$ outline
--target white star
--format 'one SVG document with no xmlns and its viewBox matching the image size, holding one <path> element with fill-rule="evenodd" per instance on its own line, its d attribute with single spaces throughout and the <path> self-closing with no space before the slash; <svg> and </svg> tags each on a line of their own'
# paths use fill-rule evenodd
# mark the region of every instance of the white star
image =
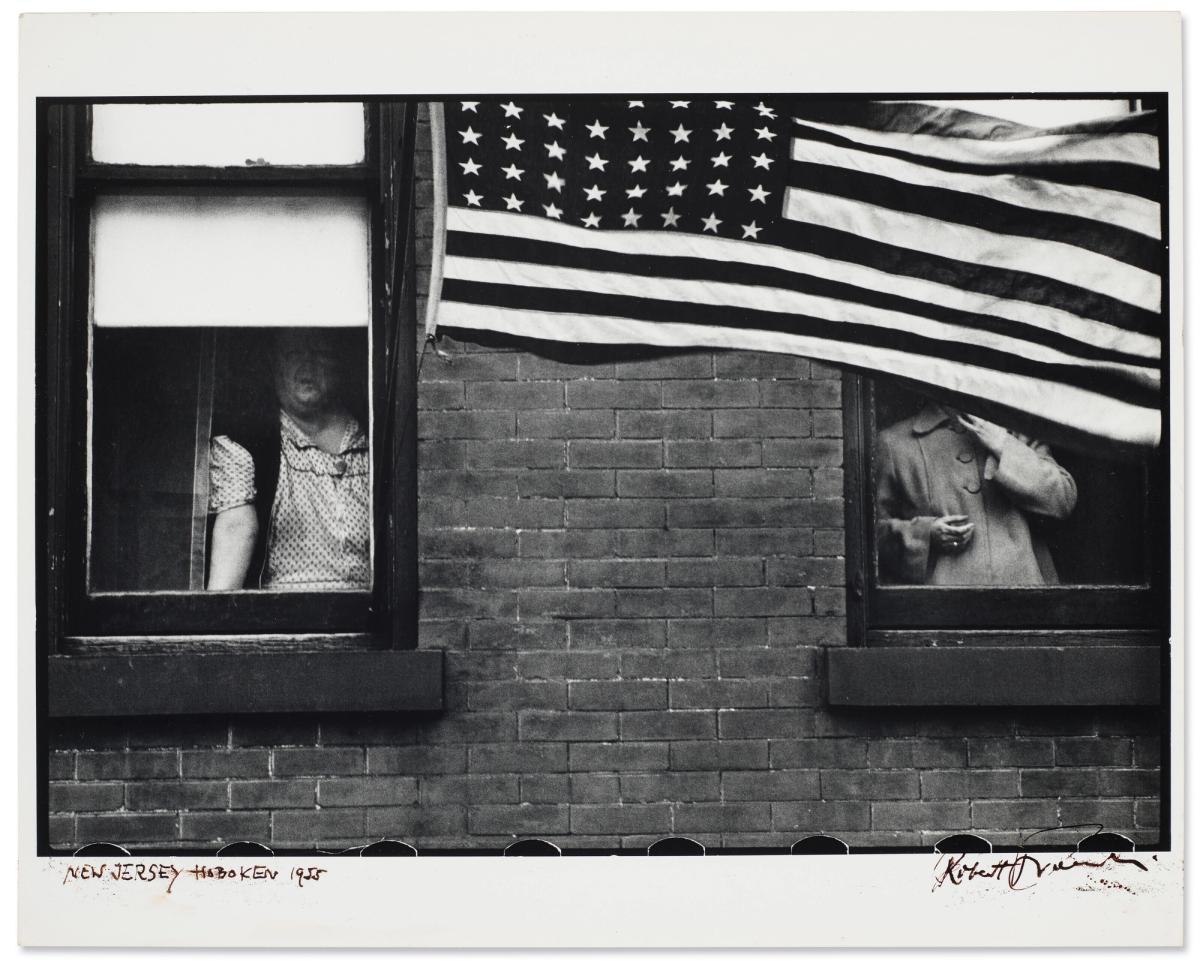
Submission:
<svg viewBox="0 0 1200 961">
<path fill-rule="evenodd" d="M 592 211 L 586 216 L 588 217 L 580 218 L 585 227 L 593 227 L 598 228 L 600 223 L 600 217 Z"/>
<path fill-rule="evenodd" d="M 726 154 L 722 151 L 721 153 L 713 157 L 712 161 L 714 167 L 720 166 L 723 167 L 728 167 L 731 156 Z"/>
<path fill-rule="evenodd" d="M 724 221 L 722 221 L 715 217 L 715 214 L 710 214 L 709 218 L 702 218 L 704 225 L 704 231 L 709 231 L 710 229 L 713 233 L 717 233 L 717 227 Z"/>
<path fill-rule="evenodd" d="M 587 198 L 590 201 L 600 202 L 603 196 L 607 191 L 599 188 L 598 185 L 594 185 L 590 188 L 585 188 L 584 191 Z"/>
<path fill-rule="evenodd" d="M 506 177 L 505 179 L 517 179 L 519 180 L 524 172 L 524 170 L 515 166 L 515 164 L 510 164 L 508 167 L 500 169 L 505 173 Z"/>
<path fill-rule="evenodd" d="M 563 211 L 552 203 L 548 205 L 543 205 L 543 208 L 547 217 L 554 219 L 561 219 Z"/>
<path fill-rule="evenodd" d="M 631 167 L 631 172 L 646 172 L 648 165 L 650 161 L 640 156 L 628 162 Z"/>
<path fill-rule="evenodd" d="M 754 109 L 762 116 L 769 119 L 775 119 L 776 115 L 773 109 L 768 107 L 761 101 Z"/>
<path fill-rule="evenodd" d="M 605 167 L 609 161 L 601 157 L 598 152 L 593 155 L 585 158 L 587 161 L 589 166 L 588 170 L 597 169 L 604 171 Z"/>
<path fill-rule="evenodd" d="M 706 185 L 709 189 L 709 196 L 716 195 L 724 196 L 724 192 L 728 186 L 728 185 L 723 184 L 719 179 L 714 182 Z"/>
<path fill-rule="evenodd" d="M 506 150 L 520 150 L 522 145 L 525 141 L 517 137 L 515 133 L 507 137 L 500 138 L 506 145 Z"/>
<path fill-rule="evenodd" d="M 477 101 L 463 101 L 460 108 L 464 111 L 468 111 L 477 113 L 476 108 L 480 102 Z"/>
<path fill-rule="evenodd" d="M 681 100 L 673 100 L 669 102 L 672 109 L 679 108 L 686 109 L 689 105 L 691 101 Z"/>
<path fill-rule="evenodd" d="M 766 200 L 770 193 L 770 192 L 764 189 L 761 184 L 753 188 L 749 188 L 749 192 L 751 196 L 752 201 L 760 202 L 765 204 Z"/>
<path fill-rule="evenodd" d="M 669 227 L 675 227 L 681 215 L 676 214 L 672 205 L 667 212 L 662 214 L 664 228 Z"/>
<path fill-rule="evenodd" d="M 561 193 L 561 187 L 565 184 L 565 180 L 558 176 L 557 172 L 552 172 L 544 175 L 547 185 L 547 189 L 555 190 Z"/>
<path fill-rule="evenodd" d="M 510 117 L 519 118 L 524 109 L 525 108 L 517 107 L 511 100 L 510 102 L 501 106 L 505 113 L 505 117 Z"/>
<path fill-rule="evenodd" d="M 645 188 L 639 185 L 635 185 L 634 187 L 625 190 L 628 197 L 632 199 L 637 199 L 642 197 L 646 192 Z"/>
<path fill-rule="evenodd" d="M 734 128 L 729 127 L 724 123 L 718 128 L 714 128 L 714 132 L 716 135 L 716 140 L 718 141 L 731 139 L 730 135 L 734 132 Z"/>
<path fill-rule="evenodd" d="M 640 122 L 633 128 L 628 128 L 633 136 L 632 139 L 635 142 L 639 140 L 648 142 L 648 133 L 650 132 L 650 128 L 644 127 Z"/>
<path fill-rule="evenodd" d="M 621 215 L 625 226 L 637 228 L 642 215 L 636 213 L 632 206 L 626 213 Z"/>
<path fill-rule="evenodd" d="M 592 138 L 598 137 L 605 140 L 605 132 L 609 127 L 600 125 L 598 118 L 590 125 L 586 125 L 586 128 Z"/>
<path fill-rule="evenodd" d="M 757 235 L 763 228 L 758 227 L 755 221 L 752 221 L 750 225 L 742 225 L 743 233 L 742 239 L 757 239 Z"/>
<path fill-rule="evenodd" d="M 644 108 L 644 101 L 640 100 L 628 100 L 628 108 Z"/>
<path fill-rule="evenodd" d="M 473 189 L 463 195 L 467 201 L 468 205 L 475 206 L 480 206 L 480 202 L 483 198 L 484 195 L 476 194 Z"/>
<path fill-rule="evenodd" d="M 759 135 L 757 139 L 766 139 L 767 141 L 771 141 L 776 137 L 775 133 L 765 126 L 762 128 L 755 128 L 755 132 Z"/>
<path fill-rule="evenodd" d="M 687 160 L 681 156 L 669 162 L 673 171 L 686 170 L 691 161 Z"/>
<path fill-rule="evenodd" d="M 732 110 L 733 106 L 733 101 L 723 100 L 714 101 L 716 109 L 721 109 Z"/>
<path fill-rule="evenodd" d="M 475 132 L 470 126 L 464 131 L 459 131 L 459 132 L 463 139 L 463 144 L 470 143 L 477 146 L 481 133 Z"/>
<path fill-rule="evenodd" d="M 768 157 L 765 152 L 753 157 L 755 169 L 761 167 L 769 170 L 771 162 L 773 164 L 773 159 Z"/>
<path fill-rule="evenodd" d="M 548 126 L 563 130 L 565 121 L 557 116 L 554 112 L 550 115 L 543 115 L 544 120 L 547 122 Z"/>
<path fill-rule="evenodd" d="M 470 158 L 464 163 L 459 163 L 459 166 L 463 168 L 464 175 L 477 175 L 477 172 L 481 169 L 481 165 L 477 164 Z"/>
<path fill-rule="evenodd" d="M 502 198 L 506 204 L 506 209 L 520 211 L 524 201 L 519 199 L 512 192 L 508 197 Z"/>
<path fill-rule="evenodd" d="M 684 142 L 690 142 L 688 139 L 690 135 L 693 131 L 684 128 L 681 123 L 675 130 L 667 131 L 675 137 L 675 143 Z"/>
<path fill-rule="evenodd" d="M 565 154 L 565 149 L 559 146 L 558 142 L 556 141 L 552 144 L 546 144 L 544 145 L 548 152 L 550 158 L 558 160 L 562 160 Z"/>
<path fill-rule="evenodd" d="M 674 185 L 668 186 L 666 190 L 668 196 L 681 197 L 686 186 L 683 184 L 677 181 Z"/>
</svg>

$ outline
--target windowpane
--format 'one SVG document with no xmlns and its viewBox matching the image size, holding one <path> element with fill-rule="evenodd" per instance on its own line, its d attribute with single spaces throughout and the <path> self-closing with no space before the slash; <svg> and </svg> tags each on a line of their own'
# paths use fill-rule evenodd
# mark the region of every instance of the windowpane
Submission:
<svg viewBox="0 0 1200 961">
<path fill-rule="evenodd" d="M 366 326 L 370 315 L 368 214 L 365 201 L 357 198 L 274 196 L 230 197 L 145 194 L 100 196 L 93 208 L 93 320 L 97 327 L 160 326 Z"/>
<path fill-rule="evenodd" d="M 363 163 L 365 147 L 364 111 L 362 103 L 221 103 L 217 104 L 103 104 L 93 107 L 91 156 L 96 162 L 117 164 L 223 166 L 303 165 L 350 165 Z"/>
<path fill-rule="evenodd" d="M 141 329 L 95 328 L 93 340 L 90 583 L 92 591 L 183 591 L 252 589 L 321 591 L 371 588 L 371 477 L 368 438 L 366 330 L 341 328 L 235 329 L 170 327 Z"/>
<path fill-rule="evenodd" d="M 999 458 L 957 418 L 960 412 L 881 380 L 874 391 L 877 431 L 872 459 L 877 580 L 884 585 L 986 586 L 1046 586 L 1084 584 L 1145 585 L 1148 581 L 1147 560 L 1149 531 L 1148 470 L 1145 464 L 1056 449 L 998 424 L 1006 434 Z"/>
</svg>

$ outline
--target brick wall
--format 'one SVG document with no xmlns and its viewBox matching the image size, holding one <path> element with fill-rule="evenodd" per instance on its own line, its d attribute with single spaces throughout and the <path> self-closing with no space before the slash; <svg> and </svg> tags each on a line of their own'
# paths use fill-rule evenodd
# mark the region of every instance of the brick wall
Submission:
<svg viewBox="0 0 1200 961">
<path fill-rule="evenodd" d="M 854 845 L 926 845 L 948 833 L 969 830 L 1009 844 L 1031 830 L 1096 822 L 1145 842 L 1157 839 L 1159 744 L 1155 711 L 829 711 L 822 699 L 823 647 L 846 644 L 840 381 L 836 371 L 798 358 L 748 353 L 659 352 L 538 345 L 481 336 L 443 339 L 444 356 L 426 353 L 419 385 L 420 645 L 446 650 L 446 711 L 437 717 L 290 717 L 58 722 L 50 728 L 50 843 L 65 848 L 101 839 L 131 846 L 211 848 L 230 839 L 331 849 L 391 836 L 423 846 L 499 848 L 517 837 L 541 836 L 567 847 L 641 847 L 666 834 L 686 834 L 713 845 L 782 847 L 810 833 L 834 833 Z"/>
</svg>

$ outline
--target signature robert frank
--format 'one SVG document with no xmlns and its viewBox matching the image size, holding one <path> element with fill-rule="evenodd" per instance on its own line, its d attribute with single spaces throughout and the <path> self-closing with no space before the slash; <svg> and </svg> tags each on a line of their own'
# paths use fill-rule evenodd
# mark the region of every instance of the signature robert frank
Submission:
<svg viewBox="0 0 1200 961">
<path fill-rule="evenodd" d="M 933 891 L 947 884 L 954 887 L 978 880 L 1000 881 L 1010 890 L 1025 890 L 1034 886 L 1047 875 L 1089 868 L 1098 869 L 1110 865 L 1125 865 L 1131 870 L 1149 872 L 1146 860 L 1115 852 L 1100 854 L 1073 852 L 1057 857 L 1045 854 L 1038 856 L 1024 852 L 1019 852 L 991 857 L 972 854 L 940 854 L 935 864 Z M 1025 838 L 1026 842 L 1044 831 Z"/>
</svg>

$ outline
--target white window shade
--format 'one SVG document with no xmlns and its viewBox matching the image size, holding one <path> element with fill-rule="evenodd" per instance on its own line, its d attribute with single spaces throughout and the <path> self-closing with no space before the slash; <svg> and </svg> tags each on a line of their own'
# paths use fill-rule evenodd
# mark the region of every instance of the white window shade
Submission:
<svg viewBox="0 0 1200 961">
<path fill-rule="evenodd" d="M 91 156 L 99 163 L 150 165 L 244 166 L 263 165 L 350 165 L 364 162 L 365 128 L 363 105 L 359 102 L 331 103 L 112 104 L 93 106 Z"/>
<path fill-rule="evenodd" d="M 208 197 L 170 195 L 112 195 L 98 197 L 92 210 L 92 319 L 97 326 L 111 327 L 367 326 L 370 317 L 369 220 L 365 201 L 357 198 L 321 198 L 288 196 Z"/>
</svg>

